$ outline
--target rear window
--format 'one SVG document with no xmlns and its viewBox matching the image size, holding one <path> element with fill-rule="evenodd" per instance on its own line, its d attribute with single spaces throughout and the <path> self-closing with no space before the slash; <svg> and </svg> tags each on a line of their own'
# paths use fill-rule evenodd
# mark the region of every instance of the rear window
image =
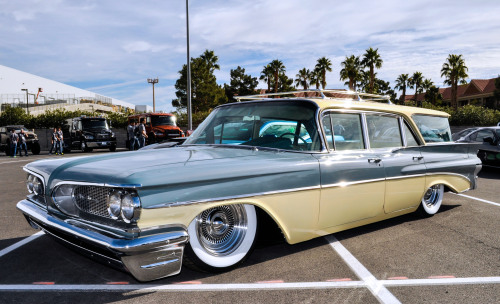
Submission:
<svg viewBox="0 0 500 304">
<path fill-rule="evenodd" d="M 448 119 L 447 117 L 432 116 L 426 115 L 413 115 L 413 119 L 420 131 L 426 143 L 447 142 L 452 141 L 452 137 Z"/>
</svg>

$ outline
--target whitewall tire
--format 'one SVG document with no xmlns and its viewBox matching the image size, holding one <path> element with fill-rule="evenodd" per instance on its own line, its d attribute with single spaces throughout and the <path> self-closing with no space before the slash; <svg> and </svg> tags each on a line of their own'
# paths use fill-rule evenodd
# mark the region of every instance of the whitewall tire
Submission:
<svg viewBox="0 0 500 304">
<path fill-rule="evenodd" d="M 432 186 L 428 188 L 421 201 L 421 204 L 419 208 L 420 213 L 425 216 L 431 216 L 437 213 L 441 206 L 444 194 L 444 184 L 438 184 Z"/>
<path fill-rule="evenodd" d="M 190 240 L 186 248 L 186 255 L 187 259 L 200 269 L 210 271 L 226 271 L 234 267 L 245 260 L 251 252 L 255 243 L 257 228 L 257 215 L 254 205 L 228 205 L 211 208 L 206 210 L 197 216 L 191 223 L 188 228 L 188 232 Z"/>
</svg>

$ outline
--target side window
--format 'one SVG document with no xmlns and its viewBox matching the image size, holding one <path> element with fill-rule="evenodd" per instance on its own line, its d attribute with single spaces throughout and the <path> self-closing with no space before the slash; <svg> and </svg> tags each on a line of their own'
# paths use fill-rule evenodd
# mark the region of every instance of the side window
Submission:
<svg viewBox="0 0 500 304">
<path fill-rule="evenodd" d="M 392 116 L 374 115 L 368 115 L 366 116 L 370 147 L 373 148 L 380 148 L 399 147 L 403 146 L 401 134 L 399 126 L 399 122 L 397 117 Z"/>
<path fill-rule="evenodd" d="M 149 127 L 151 124 L 151 117 L 149 116 L 147 117 L 146 118 L 146 124 L 145 125 Z"/>
<path fill-rule="evenodd" d="M 333 146 L 334 141 L 334 137 L 333 135 L 330 117 L 329 113 L 328 115 L 323 116 L 322 121 L 328 146 L 329 149 L 334 149 L 334 144 Z"/>
<path fill-rule="evenodd" d="M 363 139 L 363 134 L 361 124 L 361 117 L 359 114 L 341 113 L 330 113 L 331 120 L 335 145 L 335 149 L 339 151 L 346 150 L 351 150 L 364 149 L 365 147 Z"/>
<path fill-rule="evenodd" d="M 404 131 L 406 139 L 407 145 L 408 146 L 418 146 L 418 142 L 413 133 L 410 129 L 406 122 L 404 122 Z"/>
<path fill-rule="evenodd" d="M 481 130 L 475 133 L 475 137 L 473 140 L 476 142 L 480 142 L 480 143 L 484 142 L 484 139 L 488 137 L 495 139 L 493 138 L 495 138 L 493 133 L 491 131 L 487 130 Z"/>
<path fill-rule="evenodd" d="M 426 115 L 417 114 L 413 115 L 413 119 L 418 127 L 424 139 L 427 143 L 440 142 L 448 142 L 452 141 L 451 131 L 447 117 L 432 116 Z"/>
</svg>

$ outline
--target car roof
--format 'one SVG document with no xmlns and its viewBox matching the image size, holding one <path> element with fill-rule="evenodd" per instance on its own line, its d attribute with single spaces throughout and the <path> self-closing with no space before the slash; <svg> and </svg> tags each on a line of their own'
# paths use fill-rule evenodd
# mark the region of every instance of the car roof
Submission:
<svg viewBox="0 0 500 304">
<path fill-rule="evenodd" d="M 410 117 L 415 114 L 449 117 L 449 113 L 430 109 L 392 104 L 388 96 L 341 90 L 304 90 L 300 91 L 273 93 L 234 97 L 239 101 L 252 101 L 259 102 L 282 101 L 290 100 L 299 101 L 307 101 L 315 103 L 321 110 L 330 109 L 357 110 L 379 111 L 404 115 Z M 274 96 L 279 98 L 270 98 Z M 317 95 L 311 97 L 311 95 Z"/>
</svg>

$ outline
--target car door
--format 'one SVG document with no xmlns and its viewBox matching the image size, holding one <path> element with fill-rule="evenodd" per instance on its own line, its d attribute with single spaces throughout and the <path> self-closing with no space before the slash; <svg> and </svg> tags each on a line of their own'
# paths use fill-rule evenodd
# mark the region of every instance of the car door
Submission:
<svg viewBox="0 0 500 304">
<path fill-rule="evenodd" d="M 373 217 L 383 213 L 383 209 L 385 190 L 385 175 L 383 163 L 377 153 L 369 150 L 365 140 L 362 114 L 354 112 L 350 113 L 328 112 L 321 117 L 330 153 L 316 155 L 320 165 L 321 183 L 320 213 L 318 221 L 318 229 L 324 229 L 350 223 Z"/>
<path fill-rule="evenodd" d="M 370 150 L 377 154 L 384 166 L 386 182 L 384 205 L 384 213 L 390 213 L 416 207 L 420 202 L 424 192 L 426 167 L 423 159 L 417 139 L 406 122 L 399 116 L 386 113 L 366 113 L 366 120 L 368 128 L 368 141 Z"/>
</svg>

